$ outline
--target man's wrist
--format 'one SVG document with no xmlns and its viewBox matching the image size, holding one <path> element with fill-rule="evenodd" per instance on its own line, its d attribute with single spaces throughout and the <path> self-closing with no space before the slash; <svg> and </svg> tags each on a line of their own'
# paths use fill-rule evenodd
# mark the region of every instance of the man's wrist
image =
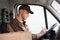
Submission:
<svg viewBox="0 0 60 40">
<path fill-rule="evenodd" d="M 39 34 L 35 34 L 37 35 L 37 39 L 41 37 L 41 35 Z"/>
</svg>

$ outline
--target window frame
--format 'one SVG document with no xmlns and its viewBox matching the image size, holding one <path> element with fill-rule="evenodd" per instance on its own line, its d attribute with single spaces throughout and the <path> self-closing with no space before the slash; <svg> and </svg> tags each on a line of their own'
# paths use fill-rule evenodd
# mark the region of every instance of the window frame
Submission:
<svg viewBox="0 0 60 40">
<path fill-rule="evenodd" d="M 48 20 L 47 20 L 48 18 L 47 18 L 46 10 L 48 10 L 53 16 L 55 19 L 59 21 L 52 13 L 47 7 L 44 6 L 39 4 L 27 4 L 27 5 L 35 5 L 35 6 L 40 6 L 43 7 L 44 10 L 44 16 L 45 18 L 44 19 L 45 19 L 45 25 L 46 25 L 46 27 L 48 29 Z M 17 9 L 17 6 L 22 5 L 22 4 L 19 4 L 14 6 L 15 9 Z M 15 14 L 15 16 L 17 15 Z M 51 6 L 52 7 L 52 6 Z M 16 11 L 16 10 L 15 10 Z M 16 13 L 16 12 L 15 13 Z"/>
</svg>

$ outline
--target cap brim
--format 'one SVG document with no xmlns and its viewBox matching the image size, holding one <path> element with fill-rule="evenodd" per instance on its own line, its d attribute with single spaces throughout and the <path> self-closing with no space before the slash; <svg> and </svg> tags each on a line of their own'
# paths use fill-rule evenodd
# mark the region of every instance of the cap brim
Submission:
<svg viewBox="0 0 60 40">
<path fill-rule="evenodd" d="M 30 13 L 30 14 L 34 14 L 31 10 Z"/>
</svg>

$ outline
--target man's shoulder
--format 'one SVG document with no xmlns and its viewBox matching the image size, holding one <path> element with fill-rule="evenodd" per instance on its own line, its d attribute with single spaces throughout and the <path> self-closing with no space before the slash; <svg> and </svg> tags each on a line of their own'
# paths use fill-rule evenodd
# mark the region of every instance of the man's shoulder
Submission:
<svg viewBox="0 0 60 40">
<path fill-rule="evenodd" d="M 14 19 L 10 21 L 10 24 L 13 24 L 17 22 L 17 19 Z"/>
</svg>

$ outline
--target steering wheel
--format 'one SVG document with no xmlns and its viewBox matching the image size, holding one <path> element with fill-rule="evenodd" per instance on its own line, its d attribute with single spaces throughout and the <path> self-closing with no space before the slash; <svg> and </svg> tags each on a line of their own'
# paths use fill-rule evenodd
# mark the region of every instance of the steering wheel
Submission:
<svg viewBox="0 0 60 40">
<path fill-rule="evenodd" d="M 52 25 L 50 29 L 45 33 L 47 33 L 54 29 L 58 24 L 59 23 L 56 23 Z"/>
<path fill-rule="evenodd" d="M 49 35 L 51 31 L 54 32 L 53 30 L 58 24 L 59 23 L 55 23 L 51 26 L 50 30 L 49 28 L 48 31 L 40 38 L 39 39 L 39 40 L 43 40 L 44 38 L 50 37 L 48 36 L 47 35 L 48 33 Z M 50 39 L 51 39 L 52 38 L 50 38 Z M 46 36 L 47 36 L 47 37 L 46 37 Z"/>
</svg>

